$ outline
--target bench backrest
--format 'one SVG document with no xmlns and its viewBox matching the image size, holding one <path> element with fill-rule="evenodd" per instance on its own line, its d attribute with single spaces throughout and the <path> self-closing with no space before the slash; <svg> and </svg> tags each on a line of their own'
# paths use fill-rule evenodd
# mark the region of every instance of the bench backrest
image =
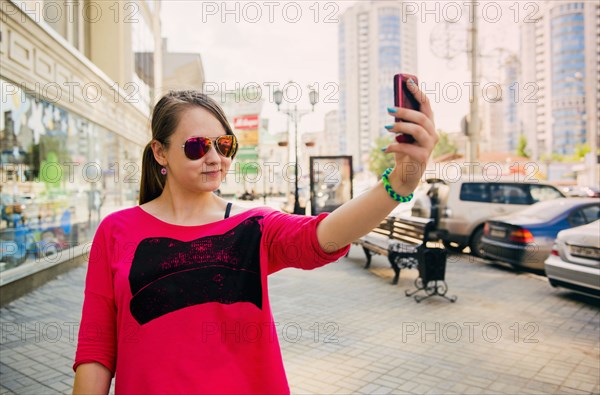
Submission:
<svg viewBox="0 0 600 395">
<path fill-rule="evenodd" d="M 372 232 L 385 236 L 391 239 L 397 240 L 410 245 L 417 245 L 426 244 L 429 239 L 429 234 L 434 228 L 434 219 L 406 216 L 394 217 L 388 216 L 377 227 L 372 230 Z"/>
<path fill-rule="evenodd" d="M 371 231 L 385 236 L 388 237 L 393 233 L 394 222 L 394 218 L 389 216 L 388 216 L 375 228 Z"/>
<path fill-rule="evenodd" d="M 417 245 L 426 244 L 429 239 L 429 234 L 434 226 L 434 219 L 426 218 L 403 216 L 399 217 L 388 217 L 389 221 L 393 224 L 391 235 L 391 238 L 395 239 L 408 244 Z"/>
</svg>

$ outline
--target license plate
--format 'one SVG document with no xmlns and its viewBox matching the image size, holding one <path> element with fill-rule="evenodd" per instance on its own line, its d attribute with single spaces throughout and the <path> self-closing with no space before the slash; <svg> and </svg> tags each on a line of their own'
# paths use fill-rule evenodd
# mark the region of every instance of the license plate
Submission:
<svg viewBox="0 0 600 395">
<path fill-rule="evenodd" d="M 569 251 L 571 255 L 580 257 L 584 258 L 588 258 L 596 260 L 600 260 L 600 250 L 596 248 L 592 247 L 583 247 L 581 246 L 569 245 Z"/>
<path fill-rule="evenodd" d="M 502 229 L 493 229 L 493 227 L 490 231 L 490 236 L 496 238 L 504 238 L 506 235 L 506 231 Z"/>
</svg>

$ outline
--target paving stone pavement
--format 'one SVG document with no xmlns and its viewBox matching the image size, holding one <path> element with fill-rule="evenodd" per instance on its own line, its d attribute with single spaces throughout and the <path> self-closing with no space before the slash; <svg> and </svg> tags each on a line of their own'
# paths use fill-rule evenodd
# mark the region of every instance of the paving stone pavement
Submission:
<svg viewBox="0 0 600 395">
<path fill-rule="evenodd" d="M 455 304 L 436 297 L 419 303 L 404 296 L 404 291 L 413 288 L 416 270 L 403 270 L 398 286 L 391 285 L 392 272 L 385 257 L 375 256 L 370 270 L 361 269 L 365 259 L 362 250 L 353 245 L 349 256 L 325 267 L 311 271 L 288 269 L 271 276 L 269 285 L 273 310 L 292 393 L 339 394 L 354 393 L 377 394 L 405 393 L 418 394 L 581 394 L 600 393 L 600 311 L 595 300 L 551 288 L 544 277 L 515 271 L 463 255 L 450 255 L 446 277 L 451 293 L 459 297 Z M 0 309 L 0 393 L 35 394 L 70 393 L 73 382 L 72 364 L 76 345 L 77 327 L 81 312 L 84 279 L 86 267 L 82 266 L 62 275 L 23 297 Z"/>
</svg>

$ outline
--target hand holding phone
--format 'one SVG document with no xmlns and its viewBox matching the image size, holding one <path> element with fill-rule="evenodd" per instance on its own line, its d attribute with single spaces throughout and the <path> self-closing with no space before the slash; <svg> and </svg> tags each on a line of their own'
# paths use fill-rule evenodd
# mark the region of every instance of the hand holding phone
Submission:
<svg viewBox="0 0 600 395">
<path fill-rule="evenodd" d="M 416 76 L 408 74 L 396 74 L 394 77 L 394 103 L 395 107 L 400 107 L 420 111 L 420 103 L 409 90 L 407 85 L 410 78 L 418 85 L 418 80 Z M 400 143 L 414 143 L 415 139 L 410 135 L 399 133 L 396 137 L 396 141 Z M 399 118 L 396 118 L 396 123 L 403 120 Z"/>
</svg>

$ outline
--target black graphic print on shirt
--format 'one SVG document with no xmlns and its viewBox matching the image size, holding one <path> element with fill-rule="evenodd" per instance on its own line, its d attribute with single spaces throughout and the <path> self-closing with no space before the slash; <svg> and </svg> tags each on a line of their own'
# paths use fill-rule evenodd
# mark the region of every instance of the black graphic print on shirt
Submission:
<svg viewBox="0 0 600 395">
<path fill-rule="evenodd" d="M 129 282 L 132 294 L 130 309 L 133 316 L 141 325 L 168 313 L 190 306 L 211 302 L 230 304 L 238 302 L 250 302 L 262 310 L 262 293 L 259 250 L 260 246 L 261 232 L 259 220 L 263 218 L 258 216 L 247 219 L 226 234 L 204 237 L 188 242 L 167 238 L 148 238 L 141 241 L 135 252 L 129 276 Z"/>
</svg>

